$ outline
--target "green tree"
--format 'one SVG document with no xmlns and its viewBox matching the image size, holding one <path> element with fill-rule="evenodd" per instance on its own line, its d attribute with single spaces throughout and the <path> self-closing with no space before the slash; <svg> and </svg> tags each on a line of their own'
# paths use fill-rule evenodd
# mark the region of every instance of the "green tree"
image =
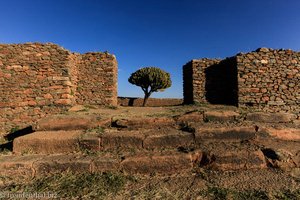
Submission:
<svg viewBox="0 0 300 200">
<path fill-rule="evenodd" d="M 130 83 L 138 86 L 141 87 L 145 95 L 144 97 L 143 106 L 145 106 L 147 102 L 148 99 L 153 92 L 162 91 L 167 88 L 171 86 L 172 83 L 170 78 L 170 74 L 159 68 L 155 67 L 146 67 L 140 69 L 133 73 L 131 75 L 128 80 Z"/>
</svg>

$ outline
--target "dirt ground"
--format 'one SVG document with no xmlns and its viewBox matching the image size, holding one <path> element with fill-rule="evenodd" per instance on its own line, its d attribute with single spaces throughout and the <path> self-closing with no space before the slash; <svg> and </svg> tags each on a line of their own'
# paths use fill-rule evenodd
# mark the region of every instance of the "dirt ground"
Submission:
<svg viewBox="0 0 300 200">
<path fill-rule="evenodd" d="M 170 176 L 157 175 L 147 176 L 129 176 L 117 174 L 83 175 L 70 174 L 64 175 L 56 175 L 32 180 L 6 181 L 6 184 L 0 184 L 0 188 L 2 192 L 12 193 L 23 192 L 36 192 L 40 193 L 47 192 L 51 192 L 57 194 L 57 199 L 143 199 L 165 199 L 176 200 L 187 199 L 212 200 L 216 199 L 221 200 L 225 199 L 230 200 L 244 200 L 248 199 L 259 200 L 264 200 L 268 199 L 273 200 L 298 200 L 300 197 L 300 180 L 291 177 L 280 170 L 276 169 L 266 169 L 264 170 L 255 170 L 228 172 L 215 171 L 205 170 L 197 172 L 178 174 Z M 107 178 L 104 181 L 103 176 Z M 3 181 L 3 176 L 0 180 Z"/>
</svg>

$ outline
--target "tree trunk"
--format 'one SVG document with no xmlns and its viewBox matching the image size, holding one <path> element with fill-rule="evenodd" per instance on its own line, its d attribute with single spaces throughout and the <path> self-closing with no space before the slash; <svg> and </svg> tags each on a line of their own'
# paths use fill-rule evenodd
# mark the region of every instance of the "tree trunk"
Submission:
<svg viewBox="0 0 300 200">
<path fill-rule="evenodd" d="M 150 97 L 151 93 L 145 93 L 143 104 L 142 106 L 145 107 L 148 99 Z"/>
</svg>

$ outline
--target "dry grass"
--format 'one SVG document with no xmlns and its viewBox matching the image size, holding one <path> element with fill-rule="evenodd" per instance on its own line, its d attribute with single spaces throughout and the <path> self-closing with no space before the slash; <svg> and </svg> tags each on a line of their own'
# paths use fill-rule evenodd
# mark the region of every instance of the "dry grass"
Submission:
<svg viewBox="0 0 300 200">
<path fill-rule="evenodd" d="M 182 177 L 160 177 L 156 176 L 152 177 L 138 177 L 128 176 L 121 173 L 109 173 L 87 174 L 75 174 L 67 172 L 63 174 L 56 174 L 45 177 L 36 178 L 27 182 L 11 182 L 5 186 L 0 186 L 0 190 L 3 192 L 8 192 L 12 193 L 16 192 L 39 193 L 45 193 L 49 192 L 57 194 L 58 199 L 167 199 L 174 200 L 188 199 L 227 200 L 242 200 L 246 199 L 253 200 L 296 200 L 300 199 L 300 189 L 295 191 L 288 191 L 290 190 L 268 192 L 260 190 L 248 190 L 240 191 L 232 189 L 210 186 L 208 188 L 206 180 L 201 177 L 190 176 Z"/>
</svg>

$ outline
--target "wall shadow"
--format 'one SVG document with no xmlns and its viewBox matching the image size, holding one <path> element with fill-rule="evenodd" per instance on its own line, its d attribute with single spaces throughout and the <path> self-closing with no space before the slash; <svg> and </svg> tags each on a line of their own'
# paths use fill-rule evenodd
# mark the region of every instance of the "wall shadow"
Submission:
<svg viewBox="0 0 300 200">
<path fill-rule="evenodd" d="M 129 98 L 128 105 L 129 106 L 134 106 L 134 101 L 138 98 Z"/>
<path fill-rule="evenodd" d="M 9 141 L 11 141 L 18 137 L 26 135 L 34 132 L 33 128 L 31 127 L 33 126 L 28 126 L 30 127 L 27 127 L 23 129 L 10 133 L 4 136 L 5 139 Z"/>
<path fill-rule="evenodd" d="M 183 104 L 193 104 L 194 102 L 194 97 L 193 92 L 194 94 L 193 81 L 193 65 L 192 61 L 183 66 L 183 98 L 184 96 Z"/>
<path fill-rule="evenodd" d="M 0 145 L 0 151 L 6 151 L 4 150 L 13 151 L 13 140 L 18 137 L 26 135 L 34 132 L 31 125 L 30 127 L 29 125 L 29 127 L 9 133 L 8 134 L 4 136 L 4 140 L 5 138 L 8 142 L 1 144 Z"/>
<path fill-rule="evenodd" d="M 230 57 L 232 58 L 227 58 L 223 60 L 219 63 L 211 66 L 205 69 L 205 77 L 206 81 L 205 83 L 206 99 L 209 103 L 213 104 L 217 104 L 230 105 L 238 106 L 238 90 L 237 67 L 236 57 Z"/>
<path fill-rule="evenodd" d="M 135 102 L 140 98 L 132 97 L 118 97 L 118 104 L 122 106 L 129 106 L 131 107 L 135 105 Z"/>
<path fill-rule="evenodd" d="M 7 142 L 3 144 L 0 145 L 0 152 L 3 151 L 8 150 L 9 151 L 13 151 L 13 141 L 8 141 L 10 142 Z"/>
</svg>

